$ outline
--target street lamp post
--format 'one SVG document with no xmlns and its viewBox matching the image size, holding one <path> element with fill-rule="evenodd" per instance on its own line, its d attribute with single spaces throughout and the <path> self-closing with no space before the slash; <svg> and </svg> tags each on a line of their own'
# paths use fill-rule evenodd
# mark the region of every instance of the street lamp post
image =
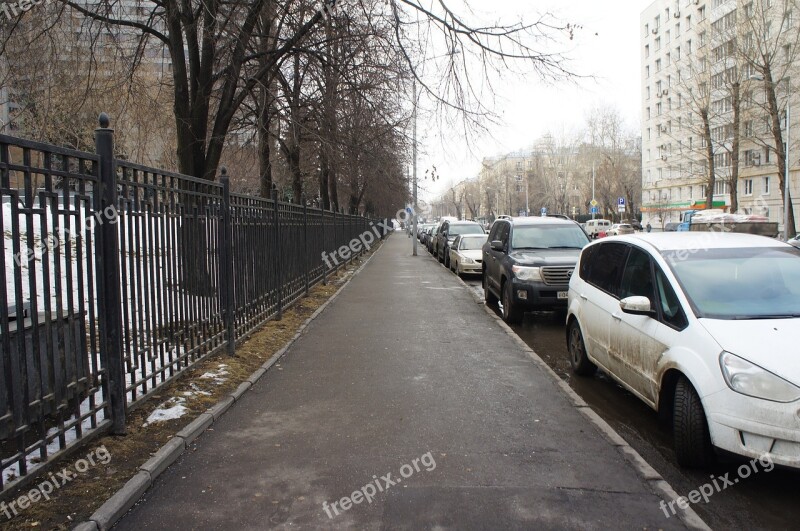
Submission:
<svg viewBox="0 0 800 531">
<path fill-rule="evenodd" d="M 412 222 L 413 226 L 412 231 L 412 256 L 418 256 L 417 247 L 418 213 L 418 207 L 417 203 L 418 199 L 417 172 L 417 105 L 416 84 L 415 79 L 412 80 L 413 102 L 413 144 L 412 148 L 413 166 L 413 203 Z"/>
</svg>

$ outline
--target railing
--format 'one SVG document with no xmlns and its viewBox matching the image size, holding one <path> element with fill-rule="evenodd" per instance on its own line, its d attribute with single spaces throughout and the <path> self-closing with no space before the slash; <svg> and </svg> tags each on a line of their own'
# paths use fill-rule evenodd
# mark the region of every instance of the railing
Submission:
<svg viewBox="0 0 800 531">
<path fill-rule="evenodd" d="M 232 353 L 237 342 L 266 321 L 274 318 L 329 273 L 322 257 L 374 227 L 370 219 L 280 202 L 275 194 L 269 199 L 231 193 L 225 170 L 217 183 L 113 159 L 113 134 L 102 115 L 100 128 L 96 130 L 96 153 L 85 153 L 0 135 L 0 193 L 2 197 L 3 267 L 5 278 L 0 290 L 0 368 L 0 496 L 19 489 L 59 458 L 105 432 L 124 433 L 127 411 L 205 357 L 224 348 Z"/>
</svg>

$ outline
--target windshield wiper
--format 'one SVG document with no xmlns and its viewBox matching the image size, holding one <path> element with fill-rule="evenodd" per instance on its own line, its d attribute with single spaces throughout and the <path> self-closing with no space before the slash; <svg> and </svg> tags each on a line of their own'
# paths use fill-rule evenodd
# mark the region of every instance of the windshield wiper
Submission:
<svg viewBox="0 0 800 531">
<path fill-rule="evenodd" d="M 582 249 L 582 247 L 570 246 L 551 246 L 550 249 Z"/>
<path fill-rule="evenodd" d="M 539 250 L 548 249 L 548 247 L 513 247 L 514 251 L 523 250 Z"/>
</svg>

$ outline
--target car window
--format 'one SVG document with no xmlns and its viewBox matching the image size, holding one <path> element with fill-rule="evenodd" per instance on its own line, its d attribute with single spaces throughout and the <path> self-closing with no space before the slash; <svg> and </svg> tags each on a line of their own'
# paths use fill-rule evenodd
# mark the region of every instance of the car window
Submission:
<svg viewBox="0 0 800 531">
<path fill-rule="evenodd" d="M 493 241 L 497 239 L 497 235 L 499 232 L 501 223 L 494 223 L 490 229 L 488 240 Z"/>
<path fill-rule="evenodd" d="M 463 250 L 477 250 L 481 249 L 483 245 L 487 240 L 485 236 L 475 235 L 468 235 L 460 238 L 458 249 Z"/>
<path fill-rule="evenodd" d="M 512 249 L 525 249 L 569 248 L 582 249 L 589 241 L 585 234 L 576 224 L 543 224 L 539 225 L 518 226 L 514 228 L 512 239 Z"/>
<path fill-rule="evenodd" d="M 647 253 L 636 247 L 631 247 L 620 284 L 619 296 L 621 299 L 632 296 L 643 296 L 648 298 L 651 302 L 651 310 L 653 307 L 652 303 L 655 299 L 653 285 L 651 266 L 651 258 Z"/>
<path fill-rule="evenodd" d="M 616 297 L 618 296 L 620 278 L 624 267 L 629 248 L 626 244 L 610 242 L 598 245 L 596 250 L 590 255 L 590 259 L 586 265 L 587 269 L 586 273 L 588 282 L 598 288 Z"/>
<path fill-rule="evenodd" d="M 509 230 L 510 225 L 506 222 L 500 222 L 496 224 L 497 226 L 497 230 L 492 240 L 492 241 L 496 240 L 500 240 L 505 246 L 508 242 Z"/>
<path fill-rule="evenodd" d="M 484 234 L 483 230 L 480 226 L 476 224 L 475 225 L 469 224 L 471 225 L 452 225 L 449 232 L 449 235 L 464 234 Z"/>
<path fill-rule="evenodd" d="M 688 325 L 688 321 L 681 307 L 680 302 L 675 292 L 661 269 L 655 266 L 655 285 L 657 292 L 657 300 L 661 316 L 662 322 L 680 330 L 684 328 Z"/>
</svg>

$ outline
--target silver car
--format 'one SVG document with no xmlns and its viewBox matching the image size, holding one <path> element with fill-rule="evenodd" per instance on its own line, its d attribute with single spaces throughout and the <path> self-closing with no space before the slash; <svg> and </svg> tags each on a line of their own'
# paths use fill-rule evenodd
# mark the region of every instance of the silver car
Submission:
<svg viewBox="0 0 800 531">
<path fill-rule="evenodd" d="M 482 275 L 482 246 L 487 240 L 488 235 L 484 234 L 466 234 L 457 236 L 450 247 L 449 258 L 450 269 L 458 275 L 471 274 Z"/>
</svg>

